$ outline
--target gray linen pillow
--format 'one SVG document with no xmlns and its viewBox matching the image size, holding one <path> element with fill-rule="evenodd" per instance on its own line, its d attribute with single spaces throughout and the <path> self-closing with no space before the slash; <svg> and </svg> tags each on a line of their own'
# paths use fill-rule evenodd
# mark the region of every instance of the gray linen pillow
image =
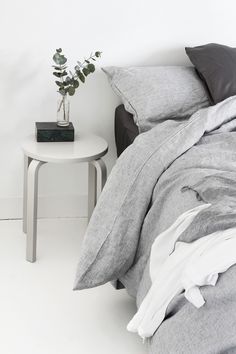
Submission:
<svg viewBox="0 0 236 354">
<path fill-rule="evenodd" d="M 194 68 L 185 66 L 156 66 L 152 67 L 130 67 L 126 68 L 116 67 L 106 67 L 102 70 L 107 74 L 110 84 L 117 95 L 121 98 L 126 110 L 134 115 L 134 120 L 138 126 L 140 132 L 149 130 L 159 122 L 168 119 L 187 118 L 201 108 L 209 106 L 210 104 L 205 86 L 199 78 Z"/>
<path fill-rule="evenodd" d="M 201 77 L 205 81 L 210 93 L 212 100 L 215 104 L 220 102 L 229 97 L 236 95 L 236 48 L 232 48 L 227 46 L 213 43 L 195 47 L 191 48 L 187 46 L 185 49 L 188 56 L 194 66 L 195 66 Z"/>
</svg>

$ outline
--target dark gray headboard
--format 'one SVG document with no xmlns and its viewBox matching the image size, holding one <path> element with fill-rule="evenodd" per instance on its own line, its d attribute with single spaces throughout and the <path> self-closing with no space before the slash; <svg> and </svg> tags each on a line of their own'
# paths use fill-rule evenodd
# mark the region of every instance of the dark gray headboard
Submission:
<svg viewBox="0 0 236 354">
<path fill-rule="evenodd" d="M 137 125 L 134 123 L 132 114 L 129 113 L 125 110 L 124 105 L 120 105 L 116 108 L 115 113 L 115 138 L 117 150 L 117 154 L 118 156 L 133 142 L 135 138 L 139 133 Z"/>
</svg>

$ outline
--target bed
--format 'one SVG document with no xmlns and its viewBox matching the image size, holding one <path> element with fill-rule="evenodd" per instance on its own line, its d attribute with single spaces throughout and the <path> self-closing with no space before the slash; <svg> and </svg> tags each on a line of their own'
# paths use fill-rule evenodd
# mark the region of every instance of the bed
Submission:
<svg viewBox="0 0 236 354">
<path fill-rule="evenodd" d="M 106 69 L 112 80 L 112 86 L 122 97 L 123 104 L 115 110 L 115 132 L 118 158 L 92 216 L 85 237 L 78 265 L 74 289 L 79 290 L 101 285 L 109 281 L 122 283 L 130 295 L 136 299 L 138 311 L 127 327 L 147 341 L 150 354 L 224 354 L 236 353 L 236 254 L 233 246 L 236 241 L 236 94 L 232 85 L 227 85 L 229 92 L 217 91 L 219 80 L 214 90 L 206 77 L 202 78 L 191 68 L 165 68 L 159 69 Z M 193 50 L 193 54 L 210 51 L 209 58 L 213 58 L 212 53 L 219 49 L 220 53 L 230 52 L 230 60 L 236 60 L 236 54 L 233 48 L 211 44 Z M 205 257 L 205 265 L 201 271 L 209 271 L 199 280 L 189 277 L 191 285 L 188 289 L 182 281 L 191 268 L 198 276 Z M 172 289 L 172 276 L 176 276 L 173 284 L 178 286 L 172 297 L 157 304 L 158 295 L 166 289 Z M 160 96 L 160 80 L 158 88 L 158 101 L 155 92 L 156 81 L 160 76 L 165 79 Z M 168 263 L 176 265 L 170 273 L 165 273 Z M 214 271 L 207 269 L 212 264 Z M 203 302 L 197 304 L 196 299 Z"/>
</svg>

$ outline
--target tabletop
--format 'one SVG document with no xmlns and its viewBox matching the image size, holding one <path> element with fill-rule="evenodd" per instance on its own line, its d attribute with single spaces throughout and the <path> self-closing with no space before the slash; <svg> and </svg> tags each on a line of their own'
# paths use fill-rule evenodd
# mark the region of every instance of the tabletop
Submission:
<svg viewBox="0 0 236 354">
<path fill-rule="evenodd" d="M 36 160 L 45 162 L 62 163 L 87 162 L 95 160 L 105 155 L 108 150 L 108 145 L 106 141 L 102 138 L 96 135 L 90 134 L 78 134 L 73 142 L 37 142 L 35 136 L 33 135 L 28 136 L 22 143 L 22 148 L 25 155 Z"/>
</svg>

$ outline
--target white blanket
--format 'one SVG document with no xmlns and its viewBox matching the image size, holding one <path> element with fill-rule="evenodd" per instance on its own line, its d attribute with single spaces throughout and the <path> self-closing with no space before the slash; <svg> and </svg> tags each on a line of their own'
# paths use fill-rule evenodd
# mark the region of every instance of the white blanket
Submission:
<svg viewBox="0 0 236 354">
<path fill-rule="evenodd" d="M 218 274 L 224 272 L 231 266 L 236 263 L 236 228 L 226 230 L 217 232 L 199 239 L 192 243 L 176 242 L 180 235 L 191 223 L 193 219 L 202 209 L 207 208 L 209 204 L 192 209 L 181 215 L 171 227 L 157 237 L 152 247 L 150 263 L 150 273 L 152 281 L 152 285 L 148 293 L 142 303 L 138 311 L 128 325 L 127 329 L 133 332 L 137 332 L 143 339 L 152 336 L 156 330 L 161 324 L 165 317 L 166 309 L 173 298 L 184 291 L 186 299 L 198 308 L 204 305 L 205 301 L 202 296 L 199 287 L 206 285 L 214 286 L 218 278 Z"/>
</svg>

